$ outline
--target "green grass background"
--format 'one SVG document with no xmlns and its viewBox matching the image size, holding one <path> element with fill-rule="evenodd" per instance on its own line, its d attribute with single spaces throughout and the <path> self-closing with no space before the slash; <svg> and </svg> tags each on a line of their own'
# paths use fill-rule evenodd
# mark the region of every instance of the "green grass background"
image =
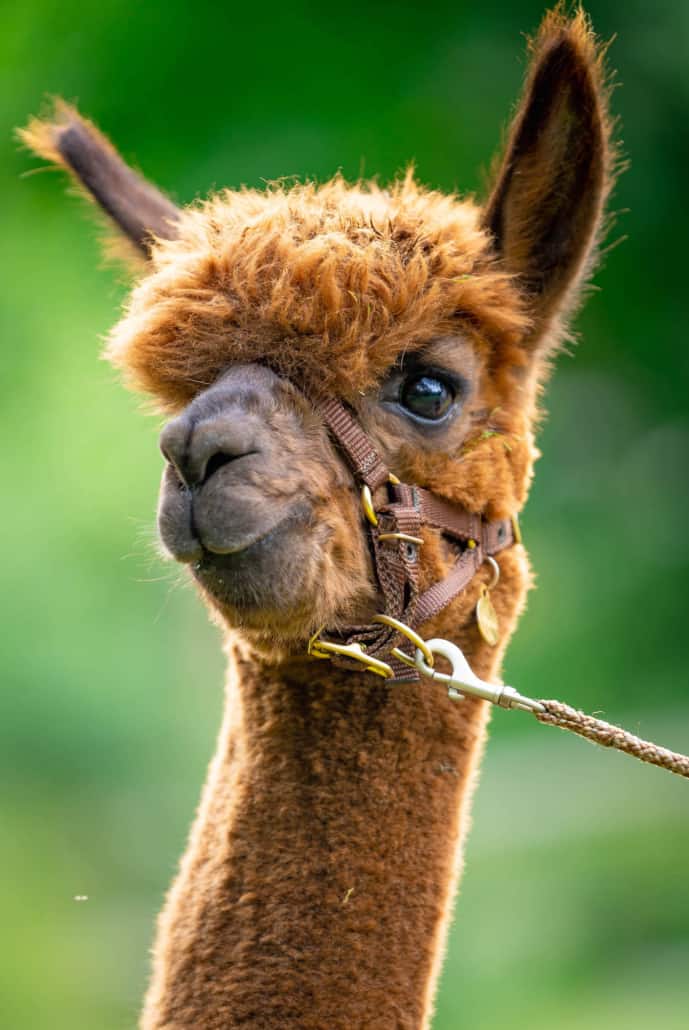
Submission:
<svg viewBox="0 0 689 1030">
<path fill-rule="evenodd" d="M 10 134 L 54 92 L 76 100 L 148 174 L 185 203 L 214 185 L 258 184 L 271 177 L 377 174 L 385 181 L 415 158 L 421 180 L 445 189 L 478 190 L 522 78 L 524 31 L 535 29 L 543 9 L 538 2 L 315 4 L 218 5 L 207 0 L 143 3 L 34 0 L 2 7 L 0 32 L 2 497 L 0 791 L 0 1025 L 7 1030 L 122 1030 L 133 1027 L 146 976 L 153 920 L 180 854 L 219 721 L 223 670 L 218 639 L 189 588 L 155 556 L 153 519 L 160 469 L 156 425 L 96 354 L 125 292 L 113 272 L 103 268 L 92 226 L 55 172 L 26 175 L 38 162 L 17 151 Z M 562 357 L 551 387 L 536 483 L 523 522 L 539 584 L 506 661 L 506 678 L 531 695 L 559 696 L 678 749 L 689 750 L 687 590 L 689 482 L 689 350 L 686 337 L 689 137 L 689 6 L 679 0 L 591 0 L 590 9 L 601 35 L 619 34 L 611 53 L 621 86 L 613 99 L 631 168 L 616 190 L 617 237 L 629 238 L 610 254 L 578 326 L 583 336 L 574 358 Z M 685 783 L 536 724 L 524 714 L 497 712 L 476 805 L 466 869 L 438 1002 L 436 1030 L 684 1028 L 689 1024 L 689 796 Z"/>
</svg>

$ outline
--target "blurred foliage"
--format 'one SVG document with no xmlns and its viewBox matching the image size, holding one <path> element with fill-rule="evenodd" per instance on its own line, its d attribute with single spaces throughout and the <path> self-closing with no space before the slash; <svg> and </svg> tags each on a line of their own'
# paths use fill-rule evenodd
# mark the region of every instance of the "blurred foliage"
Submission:
<svg viewBox="0 0 689 1030">
<path fill-rule="evenodd" d="M 26 175 L 37 163 L 16 150 L 9 135 L 51 92 L 75 99 L 153 179 L 184 202 L 216 185 L 258 184 L 271 177 L 377 174 L 387 180 L 414 158 L 423 182 L 478 191 L 523 74 L 523 32 L 535 29 L 543 9 L 537 2 L 318 4 L 217 5 L 206 0 L 142 3 L 35 0 L 4 7 L 0 50 L 2 297 L 3 526 L 1 779 L 0 1024 L 8 1030 L 109 1030 L 135 1026 L 155 913 L 178 860 L 219 721 L 223 672 L 219 643 L 193 593 L 155 555 L 153 517 L 160 468 L 155 425 L 96 358 L 99 337 L 113 321 L 125 288 L 100 263 L 96 236 L 57 172 Z M 559 696 L 685 751 L 689 748 L 687 595 L 688 535 L 689 355 L 685 337 L 689 77 L 689 7 L 678 0 L 591 0 L 590 10 L 603 37 L 618 33 L 610 56 L 623 86 L 613 97 L 630 166 L 615 195 L 619 218 L 609 240 L 629 238 L 610 254 L 581 320 L 576 360 L 560 359 L 541 440 L 544 455 L 523 525 L 539 582 L 507 660 L 506 677 L 532 695 Z M 686 872 L 689 844 L 686 787 L 663 774 L 593 749 L 517 714 L 496 713 L 434 1027 L 574 1029 L 687 1025 L 689 930 Z"/>
</svg>

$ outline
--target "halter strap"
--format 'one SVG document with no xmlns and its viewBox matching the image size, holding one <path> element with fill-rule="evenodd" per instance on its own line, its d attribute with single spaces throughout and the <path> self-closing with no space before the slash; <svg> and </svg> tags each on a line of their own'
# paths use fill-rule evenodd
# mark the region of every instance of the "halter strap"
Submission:
<svg viewBox="0 0 689 1030">
<path fill-rule="evenodd" d="M 446 608 L 471 581 L 487 556 L 493 556 L 518 541 L 516 520 L 506 519 L 489 521 L 418 486 L 402 483 L 391 473 L 359 423 L 339 400 L 332 398 L 314 403 L 362 489 L 374 569 L 383 597 L 385 614 L 414 630 Z M 340 647 L 361 646 L 368 658 L 384 660 L 392 667 L 395 679 L 414 680 L 419 676 L 391 654 L 393 647 L 411 655 L 409 640 L 395 628 L 387 624 L 373 623 L 366 626 L 350 626 L 334 634 Z M 462 552 L 448 575 L 423 592 L 419 591 L 418 547 L 423 542 L 419 534 L 423 526 L 435 527 L 463 546 Z M 388 501 L 374 510 L 372 494 L 385 486 L 388 492 Z M 335 659 L 348 665 L 346 656 Z"/>
</svg>

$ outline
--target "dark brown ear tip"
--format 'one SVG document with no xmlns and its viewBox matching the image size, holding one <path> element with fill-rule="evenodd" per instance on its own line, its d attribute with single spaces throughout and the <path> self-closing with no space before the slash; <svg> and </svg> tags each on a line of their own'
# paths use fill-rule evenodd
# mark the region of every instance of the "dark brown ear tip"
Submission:
<svg viewBox="0 0 689 1030">
<path fill-rule="evenodd" d="M 532 71 L 527 84 L 534 98 L 540 97 L 540 108 L 543 113 L 550 108 L 558 96 L 564 99 L 575 110 L 580 118 L 596 117 L 594 113 L 598 108 L 600 118 L 606 119 L 608 93 L 604 65 L 605 47 L 599 45 L 586 17 L 581 11 L 581 16 L 567 22 L 560 23 L 553 30 L 542 32 L 532 45 Z"/>
<path fill-rule="evenodd" d="M 543 56 L 555 62 L 560 61 L 564 64 L 579 63 L 584 55 L 578 40 L 571 31 L 565 28 L 546 42 L 542 49 Z"/>
<path fill-rule="evenodd" d="M 553 64 L 560 64 L 563 68 L 575 66 L 590 66 L 596 62 L 598 49 L 593 31 L 587 28 L 583 29 L 577 22 L 570 22 L 562 25 L 553 31 L 542 34 L 535 41 L 532 47 L 533 55 L 537 61 L 547 61 Z"/>
<path fill-rule="evenodd" d="M 103 165 L 107 162 L 113 165 L 120 164 L 121 160 L 113 151 L 109 143 L 103 136 L 77 116 L 65 122 L 53 126 L 53 137 L 55 149 L 65 164 L 84 180 L 84 185 L 90 186 L 89 177 L 95 173 L 97 166 Z"/>
<path fill-rule="evenodd" d="M 75 159 L 79 153 L 83 151 L 85 139 L 85 131 L 78 121 L 72 119 L 71 122 L 53 125 L 52 132 L 55 148 L 62 157 L 70 166 L 74 167 Z"/>
<path fill-rule="evenodd" d="M 176 235 L 175 225 L 179 217 L 179 211 L 165 195 L 125 163 L 107 137 L 72 105 L 59 98 L 53 98 L 50 108 L 43 117 L 31 119 L 26 128 L 17 133 L 24 145 L 45 160 L 55 163 L 70 172 L 83 194 L 96 203 L 139 254 L 149 256 L 154 238 L 171 239 Z"/>
<path fill-rule="evenodd" d="M 62 134 L 70 125 L 77 125 L 81 123 L 80 116 L 74 107 L 59 97 L 52 97 L 44 106 L 44 110 L 37 116 L 31 118 L 27 125 L 16 130 L 16 136 L 22 146 L 45 160 L 61 164 L 65 162 L 58 142 Z"/>
<path fill-rule="evenodd" d="M 560 62 L 563 69 L 577 67 L 591 69 L 596 67 L 605 48 L 599 43 L 588 16 L 581 7 L 570 17 L 563 14 L 564 8 L 561 4 L 546 15 L 537 34 L 530 42 L 529 48 L 535 61 L 546 60 L 556 63 Z"/>
</svg>

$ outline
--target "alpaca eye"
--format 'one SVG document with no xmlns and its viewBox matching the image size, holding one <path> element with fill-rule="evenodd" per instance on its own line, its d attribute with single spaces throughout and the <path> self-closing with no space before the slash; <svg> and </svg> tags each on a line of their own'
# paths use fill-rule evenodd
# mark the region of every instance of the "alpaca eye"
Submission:
<svg viewBox="0 0 689 1030">
<path fill-rule="evenodd" d="M 455 399 L 455 390 L 450 384 L 434 375 L 424 374 L 417 374 L 404 380 L 401 385 L 400 396 L 400 404 L 409 412 L 418 418 L 434 421 L 442 419 L 448 412 L 452 406 Z"/>
</svg>

